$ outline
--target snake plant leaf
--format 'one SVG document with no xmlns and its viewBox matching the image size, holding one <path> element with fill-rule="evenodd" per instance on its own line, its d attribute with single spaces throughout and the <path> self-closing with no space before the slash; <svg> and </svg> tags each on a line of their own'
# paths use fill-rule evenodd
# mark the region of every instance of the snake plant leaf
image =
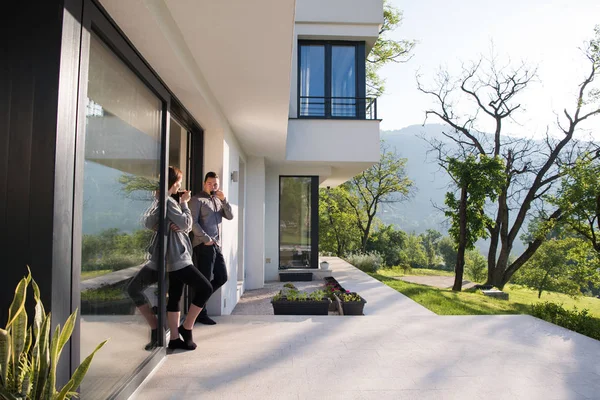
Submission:
<svg viewBox="0 0 600 400">
<path fill-rule="evenodd" d="M 63 386 L 62 390 L 53 397 L 52 400 L 64 400 L 68 398 L 67 396 L 71 393 L 71 389 L 73 388 L 73 382 L 71 379 L 68 383 Z"/>
<path fill-rule="evenodd" d="M 51 340 L 50 347 L 50 370 L 45 385 L 44 384 L 43 396 L 42 398 L 46 399 L 50 399 L 55 395 L 56 391 L 56 371 L 58 360 L 57 353 L 60 334 L 60 325 L 57 325 Z"/>
<path fill-rule="evenodd" d="M 6 329 L 10 328 L 13 323 L 15 318 L 24 310 L 26 297 L 26 290 L 29 282 L 27 277 L 20 280 L 15 290 L 15 294 L 13 300 L 9 309 L 9 315 L 7 324 Z"/>
<path fill-rule="evenodd" d="M 23 306 L 20 310 L 14 317 L 12 325 L 9 327 L 12 338 L 12 351 L 13 373 L 14 383 L 17 388 L 21 388 L 23 373 L 21 360 L 21 356 L 24 352 L 27 339 L 27 314 Z"/>
<path fill-rule="evenodd" d="M 34 400 L 35 399 L 40 399 L 44 389 L 47 380 L 50 361 L 49 343 L 51 319 L 51 312 L 45 316 L 45 317 L 40 330 L 40 336 L 38 341 L 39 347 L 39 359 L 36 367 L 37 371 L 36 377 L 35 375 L 32 390 Z"/>
<path fill-rule="evenodd" d="M 79 387 L 89 368 L 94 356 L 95 356 L 96 352 L 100 350 L 109 340 L 105 340 L 98 345 L 92 353 L 85 358 L 85 359 L 78 367 L 75 371 L 70 381 L 73 383 L 72 387 L 75 388 Z"/>
<path fill-rule="evenodd" d="M 4 387 L 0 386 L 0 398 L 1 396 L 3 400 L 22 400 L 6 390 Z"/>
<path fill-rule="evenodd" d="M 70 338 L 74 328 L 77 316 L 77 308 L 69 317 L 65 323 L 63 327 L 59 337 L 57 350 L 56 357 L 59 358 L 61 353 L 64 346 Z"/>
<path fill-rule="evenodd" d="M 7 375 L 9 366 L 9 362 L 11 351 L 11 339 L 10 335 L 8 331 L 0 328 L 0 383 L 0 387 L 7 386 Z"/>
</svg>

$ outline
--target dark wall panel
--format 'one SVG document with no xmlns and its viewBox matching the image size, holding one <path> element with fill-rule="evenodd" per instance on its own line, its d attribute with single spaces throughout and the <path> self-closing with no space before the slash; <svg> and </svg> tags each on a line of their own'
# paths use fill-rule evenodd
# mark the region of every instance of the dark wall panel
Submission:
<svg viewBox="0 0 600 400">
<path fill-rule="evenodd" d="M 1 19 L 2 33 L 2 80 L 0 94 L 0 166 L 0 229 L 3 233 L 0 242 L 0 253 L 2 257 L 2 279 L 0 283 L 0 323 L 4 323 L 16 283 L 26 272 L 26 265 L 30 265 L 34 277 L 40 285 L 43 300 L 47 308 L 51 309 L 52 287 L 54 184 L 59 74 L 61 51 L 62 20 L 63 2 L 56 0 L 32 3 L 26 2 L 9 2 L 3 11 Z"/>
</svg>

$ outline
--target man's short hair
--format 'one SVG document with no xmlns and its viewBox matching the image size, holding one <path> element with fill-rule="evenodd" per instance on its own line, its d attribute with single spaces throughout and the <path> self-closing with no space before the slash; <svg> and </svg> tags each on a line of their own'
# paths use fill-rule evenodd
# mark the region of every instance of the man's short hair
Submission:
<svg viewBox="0 0 600 400">
<path fill-rule="evenodd" d="M 218 174 L 212 171 L 211 171 L 207 173 L 206 174 L 204 180 L 205 184 L 209 178 L 219 178 Z"/>
</svg>

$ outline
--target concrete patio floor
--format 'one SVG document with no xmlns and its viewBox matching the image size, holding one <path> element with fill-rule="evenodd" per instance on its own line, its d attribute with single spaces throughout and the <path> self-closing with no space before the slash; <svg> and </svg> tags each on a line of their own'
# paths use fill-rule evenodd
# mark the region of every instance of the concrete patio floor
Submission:
<svg viewBox="0 0 600 400">
<path fill-rule="evenodd" d="M 330 259 L 334 275 L 345 288 L 359 291 L 368 301 L 364 316 L 351 317 L 329 316 L 318 317 L 237 315 L 217 317 L 217 326 L 197 326 L 193 331 L 199 349 L 189 352 L 177 352 L 169 356 L 133 397 L 145 400 L 179 399 L 466 399 L 600 399 L 600 342 L 529 316 L 437 316 L 409 299 L 338 259 Z"/>
</svg>

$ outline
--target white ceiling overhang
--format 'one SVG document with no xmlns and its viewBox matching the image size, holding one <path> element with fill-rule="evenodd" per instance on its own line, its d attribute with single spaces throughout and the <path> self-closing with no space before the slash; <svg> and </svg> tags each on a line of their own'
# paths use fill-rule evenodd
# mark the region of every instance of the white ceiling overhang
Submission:
<svg viewBox="0 0 600 400">
<path fill-rule="evenodd" d="M 293 40 L 295 0 L 219 0 L 102 0 L 103 5 L 129 39 L 169 88 L 207 131 L 231 128 L 247 154 L 277 159 L 284 159 L 287 127 Z"/>
</svg>

